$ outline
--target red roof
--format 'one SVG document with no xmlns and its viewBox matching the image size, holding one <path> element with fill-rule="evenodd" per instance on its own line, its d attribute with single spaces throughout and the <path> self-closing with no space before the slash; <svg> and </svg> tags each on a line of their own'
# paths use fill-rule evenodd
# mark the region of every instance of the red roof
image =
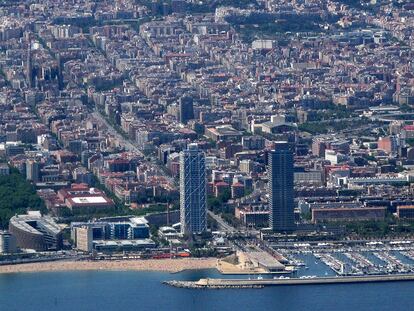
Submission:
<svg viewBox="0 0 414 311">
<path fill-rule="evenodd" d="M 88 184 L 84 183 L 74 183 L 71 185 L 71 189 L 76 190 L 89 190 L 89 188 Z"/>
<path fill-rule="evenodd" d="M 232 187 L 244 187 L 244 185 L 238 182 L 238 183 L 233 184 Z"/>
<path fill-rule="evenodd" d="M 414 131 L 414 125 L 406 125 L 404 128 L 405 130 L 410 131 Z"/>
</svg>

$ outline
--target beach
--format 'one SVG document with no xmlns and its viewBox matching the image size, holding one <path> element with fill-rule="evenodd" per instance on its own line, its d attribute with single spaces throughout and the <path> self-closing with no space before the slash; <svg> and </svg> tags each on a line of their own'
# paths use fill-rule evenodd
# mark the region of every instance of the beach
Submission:
<svg viewBox="0 0 414 311">
<path fill-rule="evenodd" d="M 94 261 L 58 261 L 48 262 L 30 263 L 11 265 L 6 265 L 0 266 L 0 273 L 36 272 L 63 271 L 103 270 L 136 271 L 155 271 L 175 273 L 185 270 L 194 270 L 215 268 L 217 260 L 214 258 L 201 259 L 189 258 L 184 258 L 182 259 L 159 259 L 137 260 L 118 260 L 110 261 L 106 260 Z"/>
</svg>

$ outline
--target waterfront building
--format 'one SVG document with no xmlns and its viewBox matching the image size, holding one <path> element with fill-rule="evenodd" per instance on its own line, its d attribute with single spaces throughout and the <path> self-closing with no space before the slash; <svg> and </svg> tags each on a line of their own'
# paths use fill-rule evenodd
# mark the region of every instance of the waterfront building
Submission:
<svg viewBox="0 0 414 311">
<path fill-rule="evenodd" d="M 270 152 L 268 174 L 269 180 L 268 185 L 269 203 L 270 217 L 269 217 L 271 229 L 275 231 L 291 231 L 295 229 L 294 218 L 294 190 L 293 153 L 290 148 L 290 145 L 286 142 L 275 142 L 275 150 Z"/>
<path fill-rule="evenodd" d="M 9 232 L 16 237 L 17 246 L 21 248 L 32 249 L 37 251 L 56 250 L 60 249 L 62 246 L 62 230 L 58 224 L 50 217 L 41 215 L 41 213 L 37 211 L 30 211 L 25 215 L 17 215 L 11 218 L 9 224 Z"/>
<path fill-rule="evenodd" d="M 190 144 L 187 149 L 180 154 L 180 207 L 181 229 L 181 233 L 201 233 L 207 229 L 207 220 L 206 181 L 205 154 L 199 149 L 197 144 Z"/>
<path fill-rule="evenodd" d="M 79 250 L 87 252 L 91 252 L 93 248 L 93 228 L 89 226 L 84 226 L 80 227 L 76 227 L 76 248 Z"/>
<path fill-rule="evenodd" d="M 149 238 L 149 227 L 148 223 L 145 218 L 141 217 L 130 218 L 128 221 L 121 221 L 117 222 L 115 221 L 110 223 L 110 229 L 111 239 L 140 239 Z"/>
<path fill-rule="evenodd" d="M 86 248 L 86 234 L 90 235 L 90 241 L 101 240 L 129 240 L 146 239 L 150 237 L 148 221 L 144 217 L 123 216 L 113 217 L 103 218 L 96 221 L 82 222 L 71 222 L 71 238 L 80 250 L 79 244 L 82 248 Z M 88 232 L 78 229 L 83 229 L 88 228 Z"/>
<path fill-rule="evenodd" d="M 111 241 L 104 240 L 100 240 L 94 241 L 94 249 L 99 252 L 111 253 L 118 252 L 131 252 L 142 251 L 155 248 L 156 246 L 155 242 L 150 239 L 140 239 L 136 240 L 114 240 L 116 241 L 110 240 Z"/>
<path fill-rule="evenodd" d="M 0 254 L 11 254 L 16 253 L 17 250 L 16 239 L 13 235 L 6 231 L 0 231 Z"/>
</svg>

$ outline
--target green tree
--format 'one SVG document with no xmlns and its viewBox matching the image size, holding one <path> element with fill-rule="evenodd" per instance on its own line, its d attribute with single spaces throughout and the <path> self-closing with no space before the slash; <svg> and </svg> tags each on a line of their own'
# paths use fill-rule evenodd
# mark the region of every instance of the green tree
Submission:
<svg viewBox="0 0 414 311">
<path fill-rule="evenodd" d="M 21 175 L 17 169 L 11 168 L 10 175 L 0 176 L 0 227 L 4 229 L 8 227 L 8 223 L 12 215 L 24 213 L 28 210 L 38 210 L 45 214 L 47 211 L 44 203 L 37 194 L 35 188 Z"/>
</svg>

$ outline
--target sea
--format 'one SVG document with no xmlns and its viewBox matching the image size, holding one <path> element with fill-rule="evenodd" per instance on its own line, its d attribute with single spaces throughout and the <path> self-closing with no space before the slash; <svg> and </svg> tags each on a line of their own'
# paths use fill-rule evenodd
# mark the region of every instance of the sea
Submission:
<svg viewBox="0 0 414 311">
<path fill-rule="evenodd" d="M 357 284 L 277 286 L 258 289 L 184 289 L 171 287 L 161 283 L 166 280 L 197 280 L 205 277 L 216 278 L 223 277 L 214 269 L 206 270 L 189 270 L 178 273 L 125 271 L 81 271 L 16 273 L 0 275 L 0 311 L 20 310 L 28 311 L 69 310 L 67 311 L 100 310 L 120 311 L 135 310 L 230 310 L 234 311 L 247 310 L 269 310 L 292 311 L 330 310 L 341 311 L 373 310 L 378 311 L 384 310 L 401 311 L 414 310 L 414 282 L 402 282 Z M 308 274 L 333 275 L 332 271 L 320 262 L 307 260 L 308 268 L 298 272 L 298 276 Z M 249 276 L 225 276 L 243 278 L 258 278 L 254 275 Z"/>
</svg>

